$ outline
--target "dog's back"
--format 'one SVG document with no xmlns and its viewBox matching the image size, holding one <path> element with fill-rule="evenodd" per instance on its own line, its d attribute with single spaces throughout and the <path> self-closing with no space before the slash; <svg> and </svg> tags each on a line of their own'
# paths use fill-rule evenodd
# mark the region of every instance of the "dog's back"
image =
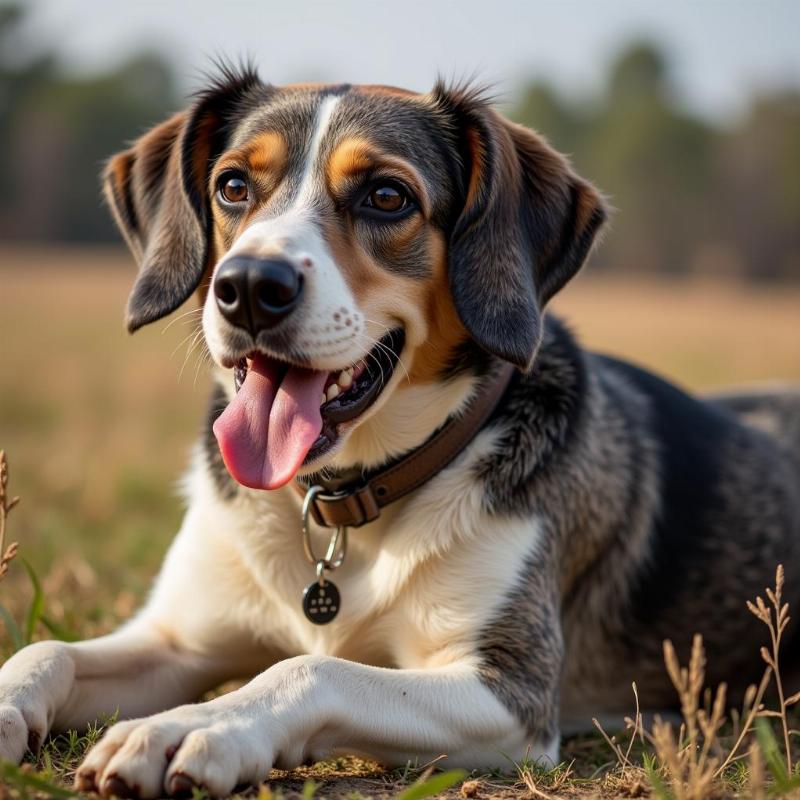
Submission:
<svg viewBox="0 0 800 800">
<path fill-rule="evenodd" d="M 648 475 L 657 482 L 656 503 L 645 523 L 645 555 L 633 566 L 615 547 L 577 589 L 568 618 L 575 617 L 573 651 L 594 651 L 594 671 L 601 670 L 605 652 L 608 676 L 623 662 L 636 676 L 640 697 L 649 709 L 670 707 L 675 695 L 665 676 L 660 656 L 663 639 L 672 640 L 684 661 L 694 632 L 702 633 L 707 647 L 709 684 L 728 682 L 731 696 L 738 698 L 749 683 L 756 682 L 763 668 L 758 649 L 764 642 L 763 626 L 746 610 L 745 602 L 764 592 L 778 563 L 783 563 L 787 577 L 784 599 L 794 608 L 799 600 L 796 579 L 800 571 L 800 388 L 698 397 L 684 392 L 645 370 L 610 357 L 591 355 L 588 361 L 608 393 L 617 387 L 618 401 L 632 410 L 629 416 L 637 441 L 650 440 L 654 460 L 649 467 L 639 456 L 627 476 L 627 490 L 633 497 Z M 626 567 L 631 567 L 622 593 L 604 595 L 603 608 L 617 610 L 609 613 L 602 636 L 579 624 L 589 604 L 612 583 L 608 576 Z M 596 701 L 625 710 L 630 697 L 623 691 L 612 698 L 612 676 Z M 786 667 L 792 666 L 800 641 L 791 628 L 786 637 Z M 566 720 L 574 714 L 576 691 L 568 682 L 564 692 Z M 623 538 L 634 536 L 633 515 Z M 595 674 L 589 684 L 603 684 Z"/>
<path fill-rule="evenodd" d="M 712 395 L 709 399 L 733 413 L 742 421 L 771 435 L 778 441 L 779 445 L 787 449 L 800 460 L 800 386 L 787 386 L 766 389 L 762 391 L 753 390 Z"/>
</svg>

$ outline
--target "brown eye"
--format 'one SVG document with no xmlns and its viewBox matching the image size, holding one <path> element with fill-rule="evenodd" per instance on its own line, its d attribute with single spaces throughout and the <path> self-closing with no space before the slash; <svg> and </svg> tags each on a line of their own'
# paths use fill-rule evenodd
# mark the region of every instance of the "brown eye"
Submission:
<svg viewBox="0 0 800 800">
<path fill-rule="evenodd" d="M 248 186 L 244 179 L 238 175 L 228 175 L 221 178 L 219 186 L 219 191 L 222 198 L 229 203 L 240 203 L 248 200 Z"/>
<path fill-rule="evenodd" d="M 387 213 L 397 212 L 405 208 L 408 202 L 408 196 L 401 187 L 393 184 L 378 185 L 371 191 L 366 199 L 366 205 L 379 211 Z"/>
</svg>

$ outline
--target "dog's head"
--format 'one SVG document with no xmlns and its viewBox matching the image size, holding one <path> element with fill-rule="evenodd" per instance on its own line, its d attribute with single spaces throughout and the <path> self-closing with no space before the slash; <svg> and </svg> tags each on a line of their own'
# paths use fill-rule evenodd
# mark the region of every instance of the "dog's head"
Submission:
<svg viewBox="0 0 800 800">
<path fill-rule="evenodd" d="M 424 95 L 383 87 L 317 86 L 271 87 L 249 72 L 228 75 L 198 98 L 193 108 L 166 121 L 109 162 L 104 187 L 116 219 L 141 267 L 128 304 L 127 320 L 130 331 L 167 315 L 199 289 L 207 347 L 216 363 L 234 372 L 239 392 L 214 426 L 226 464 L 237 481 L 256 488 L 275 488 L 287 482 L 300 469 L 316 469 L 401 386 L 441 382 L 496 357 L 529 370 L 541 341 L 543 305 L 579 270 L 606 215 L 600 197 L 537 134 L 503 119 L 475 91 L 441 86 Z"/>
</svg>

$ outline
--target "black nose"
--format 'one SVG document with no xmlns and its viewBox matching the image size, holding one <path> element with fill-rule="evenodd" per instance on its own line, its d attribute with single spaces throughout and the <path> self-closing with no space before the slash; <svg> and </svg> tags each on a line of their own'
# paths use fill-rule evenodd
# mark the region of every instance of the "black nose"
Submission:
<svg viewBox="0 0 800 800">
<path fill-rule="evenodd" d="M 246 256 L 237 256 L 229 259 L 218 269 L 213 288 L 217 305 L 224 318 L 232 324 L 250 331 L 254 338 L 261 331 L 275 326 L 297 306 L 302 293 L 302 277 L 288 261 L 262 259 Z"/>
</svg>

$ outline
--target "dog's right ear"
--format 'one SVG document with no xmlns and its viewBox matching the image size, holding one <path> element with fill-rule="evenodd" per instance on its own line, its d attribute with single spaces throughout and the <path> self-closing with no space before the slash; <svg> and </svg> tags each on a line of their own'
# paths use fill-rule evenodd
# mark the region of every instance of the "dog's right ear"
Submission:
<svg viewBox="0 0 800 800">
<path fill-rule="evenodd" d="M 221 80 L 199 96 L 193 108 L 174 116 L 142 136 L 131 148 L 112 157 L 103 174 L 104 193 L 115 219 L 139 265 L 139 273 L 127 304 L 126 325 L 131 332 L 170 313 L 186 301 L 200 284 L 209 260 L 210 209 L 207 182 L 213 163 L 223 150 L 231 123 L 248 107 L 248 102 L 267 88 L 251 69 L 238 73 L 224 69 Z"/>
</svg>

